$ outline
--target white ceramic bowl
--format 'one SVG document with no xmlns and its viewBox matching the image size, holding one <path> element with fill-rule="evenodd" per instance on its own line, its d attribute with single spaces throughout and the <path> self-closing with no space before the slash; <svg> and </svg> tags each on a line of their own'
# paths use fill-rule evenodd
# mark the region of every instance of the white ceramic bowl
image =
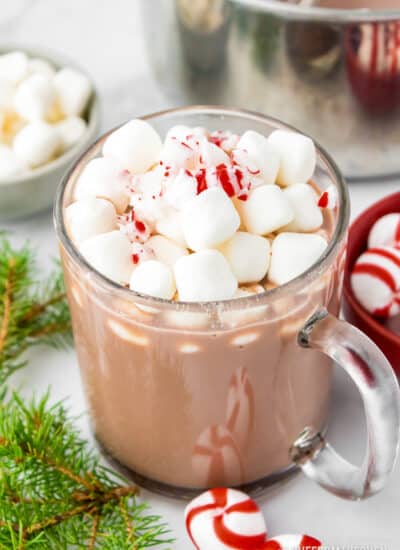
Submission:
<svg viewBox="0 0 400 550">
<path fill-rule="evenodd" d="M 97 137 L 100 126 L 100 109 L 98 96 L 92 81 L 93 93 L 85 117 L 88 124 L 86 131 L 78 143 L 59 157 L 49 163 L 20 176 L 6 180 L 0 180 L 0 222 L 12 219 L 24 218 L 48 209 L 53 203 L 55 192 L 62 177 L 67 170 Z M 60 55 L 33 48 L 23 48 L 17 45 L 7 47 L 1 46 L 0 54 L 15 50 L 25 51 L 28 56 L 41 58 L 51 63 L 55 68 L 72 67 L 77 69 L 89 76 L 89 75 L 74 63 Z"/>
</svg>

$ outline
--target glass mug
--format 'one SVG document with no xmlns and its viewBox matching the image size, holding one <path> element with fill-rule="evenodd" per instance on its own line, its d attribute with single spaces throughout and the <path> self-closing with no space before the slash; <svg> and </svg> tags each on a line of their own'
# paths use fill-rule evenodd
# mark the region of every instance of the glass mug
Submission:
<svg viewBox="0 0 400 550">
<path fill-rule="evenodd" d="M 88 150 L 66 176 L 59 189 L 55 209 L 55 220 L 72 317 L 76 348 L 85 390 L 97 439 L 108 456 L 142 486 L 170 495 L 189 496 L 199 490 L 215 486 L 239 486 L 252 493 L 283 478 L 299 466 L 305 474 L 333 493 L 346 498 L 364 498 L 381 490 L 396 460 L 400 424 L 399 391 L 397 381 L 385 357 L 368 338 L 348 323 L 338 320 L 349 215 L 349 200 L 344 182 L 333 160 L 318 146 L 318 163 L 314 181 L 321 191 L 331 185 L 337 187 L 338 205 L 326 214 L 322 230 L 330 241 L 325 253 L 308 271 L 283 286 L 246 298 L 210 303 L 181 303 L 144 296 L 117 285 L 94 270 L 79 253 L 67 234 L 62 210 L 71 202 L 74 186 L 85 164 L 100 154 L 106 135 Z M 359 389 L 365 406 L 368 434 L 366 457 L 361 467 L 353 466 L 335 452 L 324 437 L 330 393 L 333 360 L 345 370 Z M 204 126 L 211 130 L 226 129 L 240 134 L 249 129 L 268 135 L 273 129 L 286 127 L 275 120 L 249 112 L 215 107 L 190 107 L 167 111 L 144 117 L 163 136 L 172 125 Z"/>
</svg>

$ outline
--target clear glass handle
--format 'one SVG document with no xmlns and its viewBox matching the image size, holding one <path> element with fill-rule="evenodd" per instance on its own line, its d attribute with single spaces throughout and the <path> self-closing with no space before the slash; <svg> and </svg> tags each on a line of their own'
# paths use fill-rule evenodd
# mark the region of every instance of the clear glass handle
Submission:
<svg viewBox="0 0 400 550">
<path fill-rule="evenodd" d="M 306 428 L 293 445 L 291 449 L 291 459 L 299 465 L 305 474 L 330 492 L 347 499 L 364 499 L 380 491 L 384 486 L 394 466 L 398 451 L 400 431 L 400 394 L 398 382 L 390 365 L 383 354 L 369 338 L 353 326 L 332 316 L 325 310 L 321 310 L 310 319 L 299 334 L 298 341 L 301 346 L 317 349 L 330 357 L 347 372 L 356 385 L 362 397 L 367 421 L 367 446 L 366 455 L 362 465 L 357 467 L 347 461 L 336 452 L 323 436 L 311 428 Z"/>
</svg>

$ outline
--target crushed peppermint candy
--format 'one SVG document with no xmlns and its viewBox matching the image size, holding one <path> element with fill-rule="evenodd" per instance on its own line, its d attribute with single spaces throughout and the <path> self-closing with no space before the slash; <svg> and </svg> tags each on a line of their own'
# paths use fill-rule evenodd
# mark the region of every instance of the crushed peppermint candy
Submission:
<svg viewBox="0 0 400 550">
<path fill-rule="evenodd" d="M 317 203 L 318 207 L 325 209 L 333 210 L 337 207 L 338 201 L 337 190 L 334 185 L 330 185 L 325 191 L 323 191 L 319 198 Z"/>
<path fill-rule="evenodd" d="M 118 217 L 118 226 L 120 231 L 127 236 L 129 240 L 133 243 L 135 242 L 144 243 L 150 238 L 151 234 L 151 230 L 149 225 L 144 221 L 138 218 L 133 207 L 129 212 L 122 215 Z"/>
</svg>

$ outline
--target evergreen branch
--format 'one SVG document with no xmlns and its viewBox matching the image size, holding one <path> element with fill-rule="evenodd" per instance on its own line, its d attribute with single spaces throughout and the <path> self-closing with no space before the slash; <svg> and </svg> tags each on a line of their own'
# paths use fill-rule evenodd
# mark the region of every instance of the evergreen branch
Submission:
<svg viewBox="0 0 400 550">
<path fill-rule="evenodd" d="M 23 355 L 26 350 L 34 345 L 43 344 L 53 346 L 63 346 L 71 340 L 71 331 L 70 316 L 65 291 L 62 273 L 59 264 L 46 280 L 39 283 L 34 251 L 27 245 L 19 249 L 14 249 L 4 235 L 0 234 L 0 386 L 17 370 L 26 365 Z"/>
<path fill-rule="evenodd" d="M 9 325 L 10 313 L 12 297 L 12 290 L 14 277 L 15 263 L 14 257 L 8 260 L 8 267 L 6 279 L 4 284 L 3 311 L 3 316 L 0 331 L 0 354 L 5 346 Z"/>
<path fill-rule="evenodd" d="M 26 403 L 15 393 L 0 405 L 0 549 L 25 550 L 59 549 L 64 548 L 98 550 L 140 550 L 157 546 L 163 548 L 172 543 L 165 525 L 161 522 L 159 517 L 148 514 L 146 506 L 137 500 L 138 487 L 126 485 L 124 478 L 102 466 L 97 457 L 80 437 L 62 404 L 50 405 L 47 396 L 38 402 Z"/>
</svg>

